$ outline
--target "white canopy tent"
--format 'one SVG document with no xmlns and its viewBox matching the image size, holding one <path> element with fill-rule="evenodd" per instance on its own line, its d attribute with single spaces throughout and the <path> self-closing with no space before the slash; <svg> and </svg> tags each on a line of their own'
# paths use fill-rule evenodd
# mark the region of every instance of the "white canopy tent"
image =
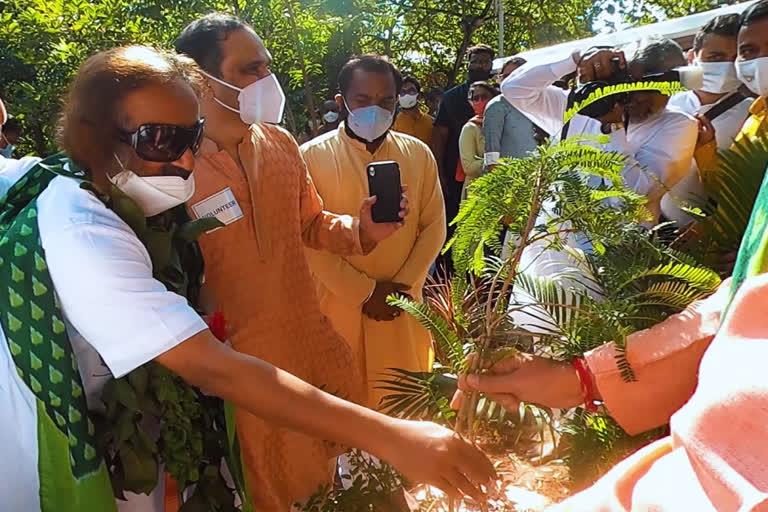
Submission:
<svg viewBox="0 0 768 512">
<path fill-rule="evenodd" d="M 717 15 L 740 13 L 756 0 L 751 0 L 744 2 L 727 6 L 696 14 L 632 28 L 610 33 L 597 35 L 589 38 L 567 42 L 547 47 L 529 50 L 516 54 L 528 61 L 543 62 L 553 61 L 564 58 L 579 49 L 587 49 L 594 46 L 604 46 L 619 47 L 631 44 L 650 37 L 665 37 L 686 43 L 704 24 Z M 498 71 L 510 56 L 499 58 L 494 61 L 494 70 Z"/>
</svg>

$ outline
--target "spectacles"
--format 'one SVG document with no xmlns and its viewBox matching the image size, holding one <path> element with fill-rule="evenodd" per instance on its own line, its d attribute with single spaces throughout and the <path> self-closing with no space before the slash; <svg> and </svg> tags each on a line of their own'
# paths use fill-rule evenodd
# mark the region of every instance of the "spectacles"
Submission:
<svg viewBox="0 0 768 512">
<path fill-rule="evenodd" d="M 121 141 L 133 147 L 139 157 L 147 161 L 160 162 L 172 162 L 178 160 L 189 149 L 195 154 L 198 150 L 204 134 L 205 118 L 201 118 L 191 127 L 184 127 L 177 125 L 149 123 L 140 125 L 134 132 L 120 132 Z"/>
</svg>

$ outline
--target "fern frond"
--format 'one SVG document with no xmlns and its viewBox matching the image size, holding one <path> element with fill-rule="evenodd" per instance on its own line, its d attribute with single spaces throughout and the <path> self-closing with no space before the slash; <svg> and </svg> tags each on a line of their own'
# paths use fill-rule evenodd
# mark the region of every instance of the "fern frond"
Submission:
<svg viewBox="0 0 768 512">
<path fill-rule="evenodd" d="M 409 300 L 401 296 L 391 296 L 387 298 L 387 303 L 392 306 L 398 307 L 416 319 L 421 324 L 430 331 L 436 343 L 440 345 L 449 358 L 452 370 L 457 373 L 465 373 L 467 368 L 467 360 L 462 343 L 457 333 L 453 331 L 447 321 L 436 314 L 425 304 Z"/>
<path fill-rule="evenodd" d="M 616 329 L 616 334 L 614 337 L 614 345 L 616 353 L 615 359 L 622 378 L 625 382 L 635 382 L 637 379 L 627 357 L 626 334 L 626 330 L 620 327 Z"/>
<path fill-rule="evenodd" d="M 379 404 L 379 409 L 392 416 L 409 419 L 440 419 L 449 420 L 455 415 L 449 406 L 449 402 L 457 389 L 458 384 L 455 376 L 438 373 L 416 372 L 395 368 L 389 368 L 383 379 L 379 380 L 379 385 L 375 388 L 391 392 L 382 398 Z"/>
<path fill-rule="evenodd" d="M 648 307 L 652 306 L 677 310 L 682 310 L 694 301 L 702 299 L 709 295 L 711 291 L 704 291 L 695 288 L 684 282 L 674 281 L 664 281 L 666 282 L 655 283 L 640 292 L 630 296 L 629 300 L 638 307 Z"/>
<path fill-rule="evenodd" d="M 768 163 L 768 135 L 755 140 L 743 139 L 731 149 L 720 152 L 717 168 L 703 176 L 704 184 L 715 207 L 709 209 L 707 217 L 701 222 L 706 242 L 714 243 L 720 251 L 733 251 L 737 250 L 748 223 L 752 209 L 765 173 L 766 163 Z"/>
<path fill-rule="evenodd" d="M 573 324 L 579 319 L 579 309 L 583 302 L 588 301 L 585 294 L 572 288 L 566 288 L 557 278 L 532 276 L 526 273 L 520 273 L 517 277 L 516 284 L 536 301 L 531 307 L 537 306 L 546 313 L 553 326 L 557 327 L 563 333 L 571 331 Z"/>
<path fill-rule="evenodd" d="M 686 263 L 669 262 L 669 263 L 642 270 L 636 273 L 620 285 L 619 289 L 623 290 L 633 285 L 637 286 L 643 281 L 653 278 L 670 279 L 680 281 L 695 289 L 711 293 L 715 291 L 719 285 L 721 281 L 718 275 L 713 271 L 705 267 L 691 265 Z"/>
</svg>

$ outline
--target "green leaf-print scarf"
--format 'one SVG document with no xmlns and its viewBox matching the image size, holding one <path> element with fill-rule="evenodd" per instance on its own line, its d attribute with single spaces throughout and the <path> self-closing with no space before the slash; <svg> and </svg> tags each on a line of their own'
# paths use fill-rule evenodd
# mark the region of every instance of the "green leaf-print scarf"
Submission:
<svg viewBox="0 0 768 512">
<path fill-rule="evenodd" d="M 41 511 L 116 511 L 116 505 L 105 464 L 97 449 L 94 425 L 89 418 L 84 391 L 77 364 L 63 320 L 63 316 L 47 267 L 37 221 L 37 197 L 59 173 L 65 174 L 66 156 L 60 153 L 52 156 L 39 163 L 17 182 L 0 201 L 0 323 L 6 338 L 19 376 L 36 398 L 37 407 L 38 459 Z"/>
</svg>

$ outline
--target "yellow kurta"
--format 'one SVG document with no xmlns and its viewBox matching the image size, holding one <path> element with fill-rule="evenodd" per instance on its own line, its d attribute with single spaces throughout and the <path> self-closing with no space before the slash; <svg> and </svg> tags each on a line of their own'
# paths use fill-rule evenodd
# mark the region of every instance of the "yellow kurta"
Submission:
<svg viewBox="0 0 768 512">
<path fill-rule="evenodd" d="M 432 135 L 434 118 L 417 108 L 410 110 L 404 110 L 399 113 L 393 125 L 392 130 L 398 132 L 413 136 L 425 143 L 425 144 L 430 145 L 432 141 Z"/>
<path fill-rule="evenodd" d="M 342 257 L 323 251 L 306 249 L 307 258 L 316 281 L 322 311 L 329 317 L 333 326 L 362 358 L 368 379 L 369 405 L 375 407 L 384 393 L 376 388 L 383 372 L 392 367 L 418 371 L 431 370 L 433 355 L 430 334 L 406 313 L 390 322 L 377 322 L 363 314 L 362 308 L 378 281 L 402 282 L 410 287 L 409 294 L 416 300 L 422 300 L 422 289 L 430 266 L 437 256 L 444 242 L 446 233 L 444 205 L 435 162 L 429 147 L 412 137 L 391 131 L 377 152 L 370 154 L 362 143 L 347 136 L 343 123 L 337 131 L 319 137 L 303 145 L 301 150 L 313 180 L 326 208 L 338 214 L 357 214 L 363 199 L 369 196 L 365 166 L 374 161 L 394 160 L 399 163 L 402 183 L 408 186 L 410 213 L 401 229 L 388 239 L 380 243 L 370 254 Z"/>
<path fill-rule="evenodd" d="M 485 142 L 482 125 L 471 120 L 463 126 L 459 139 L 459 151 L 460 159 L 465 176 L 465 180 L 462 189 L 462 200 L 466 199 L 468 186 L 476 179 L 483 175 L 484 165 Z"/>
<path fill-rule="evenodd" d="M 761 136 L 765 134 L 765 129 L 768 122 L 768 103 L 765 97 L 758 97 L 751 105 L 749 111 L 750 115 L 745 121 L 731 148 L 732 149 L 743 140 L 748 140 L 753 141 Z M 702 146 L 697 148 L 694 155 L 701 174 L 700 178 L 706 182 L 706 173 L 716 169 L 718 162 L 716 140 L 713 140 Z"/>
</svg>

